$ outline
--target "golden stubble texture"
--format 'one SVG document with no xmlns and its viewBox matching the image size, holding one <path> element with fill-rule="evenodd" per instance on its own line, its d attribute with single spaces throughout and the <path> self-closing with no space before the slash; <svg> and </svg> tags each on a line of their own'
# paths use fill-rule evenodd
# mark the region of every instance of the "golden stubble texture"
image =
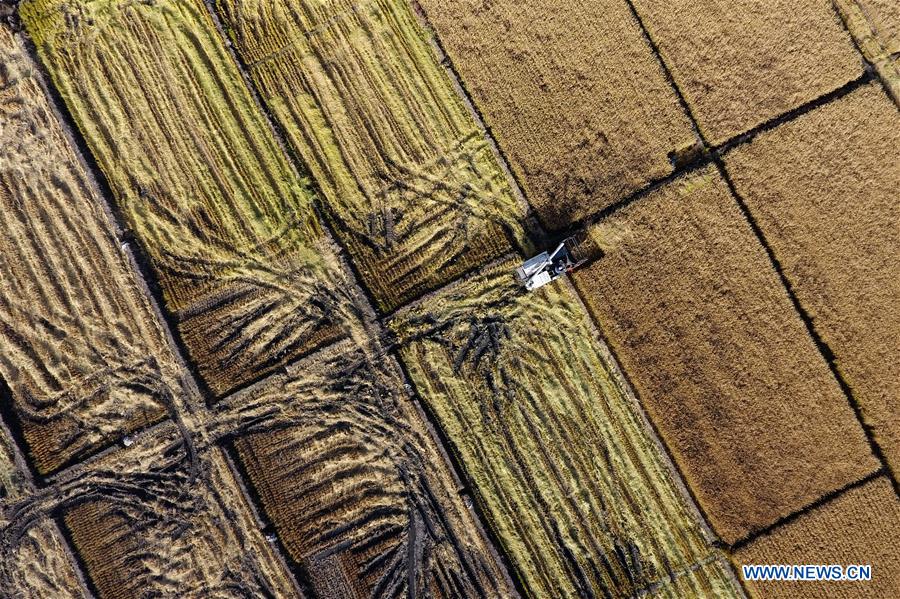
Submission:
<svg viewBox="0 0 900 599">
<path fill-rule="evenodd" d="M 176 387 L 174 360 L 154 314 L 114 236 L 108 215 L 55 115 L 36 75 L 36 67 L 15 35 L 7 27 L 0 27 L 0 177 L 0 376 L 11 392 L 12 409 L 23 431 L 30 460 L 39 473 L 46 474 L 86 456 L 124 434 L 163 417 L 170 392 Z"/>
<path fill-rule="evenodd" d="M 285 376 L 274 377 L 240 393 L 217 406 L 219 427 L 229 432 L 242 463 L 289 555 L 306 571 L 317 596 L 325 598 L 360 597 L 506 597 L 513 592 L 478 527 L 473 513 L 458 494 L 458 486 L 436 446 L 423 416 L 405 390 L 397 363 L 387 355 L 369 355 L 348 343 L 340 343 L 292 366 Z"/>
<path fill-rule="evenodd" d="M 261 531 L 220 449 L 203 444 L 202 437 L 169 422 L 137 438 L 132 446 L 118 449 L 57 484 L 55 494 L 34 500 L 33 510 L 59 511 L 84 564 L 91 581 L 102 599 L 144 596 L 197 597 L 295 596 L 297 591 L 284 566 Z"/>
<path fill-rule="evenodd" d="M 220 396 L 343 334 L 340 312 L 347 303 L 346 284 L 310 208 L 312 194 L 307 180 L 294 174 L 263 115 L 256 105 L 205 6 L 199 0 L 164 0 L 150 4 L 102 0 L 74 4 L 61 0 L 38 0 L 24 4 L 19 11 L 40 55 L 113 190 L 117 204 L 147 255 L 183 341 L 213 395 Z"/>
<path fill-rule="evenodd" d="M 523 212 L 487 141 L 457 92 L 405 0 L 368 0 L 358 4 L 347 0 L 307 0 L 299 2 L 248 0 L 225 0 L 217 3 L 228 31 L 266 105 L 284 131 L 291 147 L 309 168 L 324 196 L 336 233 L 345 244 L 380 307 L 388 311 L 509 250 L 507 233 L 518 239 L 522 236 L 519 220 Z"/>
<path fill-rule="evenodd" d="M 652 592 L 659 596 L 709 595 L 728 596 L 734 592 L 731 577 L 718 551 L 711 547 L 697 520 L 672 478 L 671 472 L 624 384 L 571 291 L 556 286 L 526 295 L 512 278 L 513 262 L 506 260 L 400 311 L 390 324 L 401 342 L 401 355 L 421 396 L 431 407 L 472 481 L 475 493 L 524 586 L 534 597 L 623 596 Z"/>
</svg>

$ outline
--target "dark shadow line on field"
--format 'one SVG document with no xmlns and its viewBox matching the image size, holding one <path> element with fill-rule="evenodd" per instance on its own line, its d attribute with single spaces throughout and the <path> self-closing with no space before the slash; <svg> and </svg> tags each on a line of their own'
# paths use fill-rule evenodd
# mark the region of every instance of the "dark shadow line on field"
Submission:
<svg viewBox="0 0 900 599">
<path fill-rule="evenodd" d="M 867 72 L 871 74 L 873 78 L 877 78 L 885 94 L 892 99 L 897 108 L 900 109 L 900 97 L 894 93 L 876 65 L 869 60 L 856 37 L 851 30 L 841 11 L 838 9 L 836 0 L 832 0 L 830 4 L 837 20 L 849 37 L 852 44 L 857 51 L 861 60 L 864 65 Z M 896 52 L 886 57 L 890 60 L 897 60 L 900 56 L 900 52 Z M 865 15 L 865 19 L 871 30 L 874 32 L 874 27 L 869 19 L 868 15 Z M 854 4 L 861 8 L 855 1 Z"/>
<path fill-rule="evenodd" d="M 712 161 L 707 151 L 702 152 L 691 160 L 677 167 L 668 175 L 652 181 L 640 189 L 619 201 L 593 214 L 578 220 L 564 229 L 552 229 L 531 206 L 524 183 L 512 167 L 510 160 L 446 50 L 426 12 L 417 0 L 410 0 L 415 11 L 428 28 L 441 61 L 452 75 L 466 102 L 475 114 L 487 138 L 491 141 L 500 162 L 515 189 L 529 208 L 525 218 L 527 225 L 530 221 L 534 225 L 524 228 L 538 247 L 551 246 L 550 240 L 561 240 L 582 231 L 595 222 L 651 193 L 683 175 L 701 169 Z M 619 370 L 636 399 L 658 447 L 661 447 L 670 466 L 670 473 L 679 480 L 677 486 L 687 492 L 687 498 L 705 521 L 700 524 L 716 538 L 716 534 L 709 523 L 709 519 L 690 486 L 655 424 L 648 414 L 630 377 L 621 364 L 618 356 L 603 334 L 597 319 L 585 308 L 588 317 L 592 320 L 601 339 L 608 349 Z M 688 105 L 659 54 L 658 48 L 647 32 L 630 0 L 627 0 L 630 9 L 641 26 L 643 34 L 659 60 L 666 76 L 676 93 L 683 108 L 690 114 Z M 695 120 L 691 117 L 692 126 L 704 149 L 708 148 Z M 729 562 L 735 584 L 746 592 L 734 569 Z M 584 298 L 577 286 L 572 284 L 581 305 L 585 306 Z M 712 540 L 711 546 L 722 549 L 723 545 L 717 538 Z"/>
<path fill-rule="evenodd" d="M 890 480 L 896 494 L 900 497 L 900 486 L 874 434 L 874 427 L 866 422 L 864 411 L 849 384 L 838 366 L 834 352 L 816 328 L 812 317 L 801 303 L 794 288 L 777 256 L 765 237 L 758 223 L 743 198 L 737 190 L 721 158 L 716 158 L 716 164 L 731 193 L 764 249 L 778 276 L 795 310 L 804 324 L 808 333 L 842 391 L 857 420 L 862 428 L 872 453 L 878 460 Z"/>
<path fill-rule="evenodd" d="M 785 516 L 779 518 L 767 526 L 752 531 L 727 547 L 733 553 L 747 546 L 762 537 L 766 536 L 808 514 L 826 505 L 850 491 L 861 487 L 885 474 L 885 468 L 879 468 L 871 473 L 859 479 L 827 493 L 803 507 Z"/>
<path fill-rule="evenodd" d="M 872 71 L 867 69 L 863 74 L 832 91 L 822 95 L 725 142 L 722 146 L 712 148 L 701 131 L 697 120 L 675 80 L 664 57 L 634 5 L 633 0 L 626 0 L 653 52 L 703 144 L 704 150 L 726 183 L 731 194 L 759 242 L 763 248 L 795 310 L 845 396 L 858 422 L 862 428 L 872 453 L 879 461 L 890 481 L 896 494 L 900 497 L 900 486 L 873 434 L 873 427 L 866 423 L 862 410 L 850 387 L 837 366 L 834 353 L 816 329 L 812 318 L 800 301 L 776 254 L 742 196 L 738 192 L 722 158 L 722 154 L 741 144 L 751 142 L 755 136 L 796 118 L 818 107 L 842 97 L 870 81 L 873 76 Z"/>
<path fill-rule="evenodd" d="M 215 396 L 191 360 L 190 355 L 177 327 L 177 320 L 165 304 L 162 289 L 145 248 L 128 225 L 127 220 L 116 202 L 113 190 L 92 152 L 78 124 L 55 85 L 52 77 L 42 61 L 32 40 L 25 31 L 21 35 L 28 53 L 38 72 L 38 80 L 46 93 L 66 136 L 75 146 L 75 154 L 82 162 L 89 180 L 93 183 L 103 208 L 109 216 L 117 241 L 127 244 L 129 250 L 134 262 L 133 275 L 149 291 L 149 297 L 145 295 L 153 311 L 159 315 L 158 323 L 174 344 L 173 348 L 177 361 L 190 375 L 194 384 L 208 405 Z"/>
<path fill-rule="evenodd" d="M 528 591 L 526 584 L 519 571 L 513 564 L 512 557 L 494 527 L 486 509 L 487 502 L 481 494 L 477 485 L 467 469 L 457 446 L 440 425 L 440 421 L 430 404 L 421 397 L 405 362 L 399 352 L 397 347 L 388 352 L 395 360 L 401 373 L 403 381 L 411 398 L 424 415 L 429 428 L 437 437 L 436 441 L 440 443 L 441 454 L 447 459 L 451 467 L 451 475 L 462 485 L 457 494 L 463 499 L 465 508 L 465 495 L 471 499 L 471 508 L 475 515 L 474 519 L 479 531 L 488 541 L 489 550 L 502 567 L 504 575 L 521 598 L 532 596 Z"/>
<path fill-rule="evenodd" d="M 233 472 L 235 481 L 251 509 L 253 517 L 263 526 L 258 529 L 267 543 L 272 536 L 275 544 L 274 550 L 294 579 L 302 594 L 307 599 L 316 599 L 317 595 L 313 590 L 312 579 L 304 565 L 294 560 L 284 543 L 277 529 L 265 510 L 261 496 L 252 479 L 247 472 L 245 467 L 234 444 L 234 438 L 226 437 L 215 444 L 223 451 L 227 465 Z"/>
<path fill-rule="evenodd" d="M 308 175 L 315 198 L 312 207 L 325 235 L 341 252 L 340 263 L 345 269 L 355 289 L 365 299 L 377 330 L 376 334 L 382 338 L 386 337 L 384 330 L 384 316 L 379 309 L 379 303 L 366 285 L 359 283 L 365 280 L 354 263 L 352 256 L 333 229 L 328 208 L 322 206 L 324 196 L 304 161 L 285 140 L 288 139 L 284 126 L 274 116 L 263 101 L 258 89 L 250 75 L 246 64 L 232 44 L 213 0 L 205 0 L 206 7 L 222 40 L 239 71 L 258 108 L 264 116 L 277 142 L 295 170 Z M 518 571 L 511 568 L 512 561 L 505 548 L 492 533 L 484 534 L 490 529 L 484 511 L 476 507 L 473 519 L 493 556 L 498 557 L 498 565 L 506 579 L 513 582 L 516 592 L 522 597 L 530 596 L 518 581 Z M 468 487 L 473 489 L 468 478 L 458 461 L 450 458 L 448 440 L 436 416 L 419 397 L 410 383 L 414 397 L 426 418 L 427 426 L 439 434 L 434 443 L 443 442 L 438 448 L 440 454 L 449 457 L 445 464 L 454 480 L 465 480 Z M 394 356 L 408 385 L 411 380 L 404 362 L 398 354 Z M 297 580 L 311 589 L 310 578 L 303 568 L 298 572 L 305 577 Z M 244 486 L 250 491 L 254 492 L 252 480 L 247 477 L 247 473 L 241 470 L 242 479 L 250 482 Z M 295 563 L 285 551 L 279 537 L 278 542 L 286 559 L 291 563 Z M 233 444 L 228 444 L 229 455 L 235 455 Z M 291 361 L 296 364 L 302 358 Z M 235 460 L 235 466 L 239 468 L 239 462 Z"/>
</svg>

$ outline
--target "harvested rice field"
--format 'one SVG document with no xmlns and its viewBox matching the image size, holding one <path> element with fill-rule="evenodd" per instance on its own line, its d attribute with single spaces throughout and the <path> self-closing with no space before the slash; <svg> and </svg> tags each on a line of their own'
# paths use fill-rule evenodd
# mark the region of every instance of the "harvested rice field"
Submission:
<svg viewBox="0 0 900 599">
<path fill-rule="evenodd" d="M 736 564 L 790 563 L 855 564 L 872 565 L 872 580 L 865 583 L 840 582 L 814 583 L 807 581 L 771 582 L 748 582 L 751 597 L 803 599 L 846 599 L 894 597 L 900 589 L 900 562 L 897 558 L 896 532 L 900 526 L 900 502 L 889 481 L 881 476 L 851 490 L 828 504 L 811 510 L 785 526 L 776 533 L 752 543 L 736 552 L 734 559 Z"/>
<path fill-rule="evenodd" d="M 272 378 L 221 403 L 219 420 L 234 440 L 236 452 L 290 556 L 308 574 L 313 591 L 317 597 L 367 597 L 422 596 L 437 597 L 508 596 L 512 592 L 469 512 L 457 492 L 459 487 L 438 454 L 428 428 L 404 389 L 395 362 L 375 360 L 347 344 L 340 344 L 291 367 L 287 376 Z"/>
<path fill-rule="evenodd" d="M 574 276 L 575 282 L 669 447 L 715 530 L 730 543 L 808 504 L 821 495 L 867 475 L 878 467 L 856 418 L 789 301 L 763 251 L 715 168 L 709 167 L 693 175 L 679 179 L 595 225 L 591 233 L 604 250 L 604 257 Z"/>
<path fill-rule="evenodd" d="M 117 241 L 94 185 L 59 124 L 21 41 L 7 28 L 0 25 L 0 52 L 5 58 L 0 77 L 0 319 L 0 386 L 7 387 L 2 399 L 23 434 L 30 463 L 39 474 L 47 474 L 92 453 L 130 431 L 160 419 L 166 412 L 166 397 L 175 382 L 173 360 L 156 319 Z"/>
<path fill-rule="evenodd" d="M 697 141 L 694 133 L 626 2 L 598 0 L 574 3 L 560 0 L 503 0 L 487 3 L 470 0 L 418 0 L 438 37 L 509 160 L 535 211 L 550 229 L 563 229 L 580 218 L 597 211 L 672 171 L 669 154 L 686 150 Z"/>
<path fill-rule="evenodd" d="M 492 265 L 470 280 L 459 283 L 397 314 L 390 324 L 403 345 L 401 354 L 423 399 L 432 407 L 453 448 L 472 476 L 477 496 L 527 588 L 537 596 L 631 596 L 652 590 L 659 596 L 678 596 L 682 588 L 699 595 L 729 596 L 735 592 L 719 552 L 712 548 L 673 480 L 658 447 L 650 436 L 618 372 L 610 368 L 604 350 L 572 294 L 565 289 L 546 291 L 528 299 L 508 275 L 515 262 L 507 260 Z"/>
<path fill-rule="evenodd" d="M 91 589 L 100 597 L 173 596 L 219 596 L 223 597 L 286 596 L 297 593 L 284 565 L 256 525 L 249 508 L 218 448 L 208 448 L 176 425 L 169 423 L 135 439 L 132 447 L 121 448 L 58 483 L 53 494 L 33 496 L 16 507 L 27 515 L 59 512 L 74 548 L 81 555 Z"/>
<path fill-rule="evenodd" d="M 863 65 L 829 0 L 810 0 L 799 2 L 784 0 L 762 2 L 753 0 L 694 2 L 690 0 L 633 0 L 636 9 L 671 70 L 675 81 L 695 115 L 701 130 L 710 143 L 717 145 L 768 120 L 787 112 L 860 76 Z"/>
<path fill-rule="evenodd" d="M 294 173 L 252 98 L 202 2 L 166 0 L 150 4 L 100 0 L 76 5 L 60 0 L 28 2 L 20 12 L 51 75 L 113 191 L 117 205 L 149 259 L 181 338 L 213 395 L 218 397 L 343 334 L 337 314 L 345 299 L 331 253 L 310 210 L 311 194 L 307 180 Z"/>
<path fill-rule="evenodd" d="M 897 156 L 900 140 L 896 107 L 877 84 L 870 84 L 831 104 L 761 136 L 756 141 L 727 155 L 726 161 L 739 193 L 744 197 L 803 304 L 834 355 L 835 362 L 862 408 L 863 414 L 893 469 L 900 469 L 900 359 L 897 355 L 900 320 L 896 302 L 900 294 L 900 204 L 900 163 Z"/>
<path fill-rule="evenodd" d="M 364 282 L 371 289 L 380 308 L 390 310 L 509 250 L 509 238 L 520 240 L 522 210 L 487 142 L 435 55 L 406 0 L 273 2 L 257 0 L 224 0 L 217 3 L 229 32 L 256 86 L 293 149 L 309 167 L 324 196 L 336 231 L 355 261 Z"/>
<path fill-rule="evenodd" d="M 897 359 L 900 232 L 900 11 L 888 0 L 811 0 L 803 3 L 512 0 L 6 0 L 0 3 L 0 598 L 554 599 L 900 597 L 897 565 L 900 438 Z M 871 564 L 872 581 L 748 581 L 744 565 Z"/>
</svg>

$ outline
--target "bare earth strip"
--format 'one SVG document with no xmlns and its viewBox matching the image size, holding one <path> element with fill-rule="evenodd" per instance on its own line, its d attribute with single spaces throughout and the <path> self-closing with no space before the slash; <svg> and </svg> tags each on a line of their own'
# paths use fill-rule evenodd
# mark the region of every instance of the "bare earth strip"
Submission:
<svg viewBox="0 0 900 599">
<path fill-rule="evenodd" d="M 508 158 L 532 205 L 549 228 L 562 229 L 579 218 L 599 210 L 673 171 L 668 154 L 696 143 L 696 137 L 660 67 L 625 1 L 592 0 L 577 2 L 558 0 L 419 0 L 475 102 Z"/>
<path fill-rule="evenodd" d="M 708 141 L 715 145 L 837 88 L 862 74 L 861 59 L 828 0 L 808 0 L 797 2 L 790 0 L 713 0 L 701 3 L 690 0 L 634 0 L 635 5 L 670 69 L 677 85 L 684 95 Z"/>
<path fill-rule="evenodd" d="M 747 203 L 820 335 L 834 353 L 836 364 L 863 410 L 863 415 L 895 472 L 900 472 L 900 299 L 900 113 L 876 82 L 757 137 L 752 143 L 726 155 L 726 164 L 738 190 Z"/>
<path fill-rule="evenodd" d="M 0 541 L 0 596 L 13 598 L 26 597 L 49 597 L 63 599 L 72 599 L 86 597 L 86 593 L 77 576 L 72 559 L 66 550 L 59 530 L 51 519 L 43 518 L 36 522 L 30 530 L 14 543 Z M 0 535 L 9 523 L 6 508 L 32 489 L 15 462 L 11 438 L 0 428 Z"/>
<path fill-rule="evenodd" d="M 436 57 L 406 0 L 306 0 L 299 2 L 251 0 L 222 0 L 216 4 L 255 85 L 294 149 L 310 169 L 324 195 L 337 232 L 356 261 L 364 283 L 371 288 L 381 309 L 389 310 L 510 249 L 506 231 L 520 237 L 517 223 L 522 211 L 483 136 Z"/>
<path fill-rule="evenodd" d="M 738 569 L 741 564 L 809 564 L 872 565 L 872 581 L 844 582 L 778 581 L 746 583 L 752 596 L 770 599 L 852 599 L 896 597 L 900 589 L 900 561 L 898 554 L 896 530 L 900 530 L 900 502 L 886 477 L 880 477 L 852 490 L 762 537 L 735 553 L 733 560 Z"/>
<path fill-rule="evenodd" d="M 900 107 L 900 4 L 892 0 L 832 0 L 835 7 L 866 59 L 873 65 L 896 104 Z"/>
<path fill-rule="evenodd" d="M 601 348 L 580 306 L 567 289 L 550 288 L 525 296 L 509 275 L 515 264 L 507 260 L 400 311 L 390 324 L 400 338 L 402 356 L 419 391 L 432 408 L 474 482 L 476 493 L 526 588 L 536 597 L 629 596 L 651 590 L 660 596 L 726 596 L 734 592 L 728 570 L 709 543 L 675 484 L 654 440 L 650 438 L 633 400 L 604 360 Z"/>
<path fill-rule="evenodd" d="M 20 42 L 7 28 L 0 25 L 0 53 L 4 58 L 0 78 L 0 349 L 0 375 L 11 391 L 12 409 L 23 431 L 30 460 L 38 472 L 44 475 L 100 449 L 127 432 L 163 418 L 170 389 L 177 387 L 173 358 L 152 311 L 114 237 L 108 215 L 62 129 L 35 74 L 35 68 Z"/>
<path fill-rule="evenodd" d="M 311 213 L 309 183 L 294 174 L 240 75 L 204 5 L 198 0 L 162 0 L 153 4 L 98 0 L 76 5 L 62 0 L 35 0 L 21 5 L 20 13 L 57 86 L 112 187 L 118 205 L 149 257 L 183 341 L 213 394 L 220 395 L 265 374 L 321 344 L 342 335 L 335 313 L 343 300 L 343 285 Z"/>
<path fill-rule="evenodd" d="M 820 496 L 866 476 L 879 467 L 848 402 L 793 307 L 770 262 L 716 169 L 709 167 L 694 175 L 683 177 L 601 221 L 590 232 L 606 256 L 573 276 L 596 320 L 631 380 L 714 528 L 728 544 L 817 500 Z"/>
<path fill-rule="evenodd" d="M 317 596 L 325 598 L 362 597 L 509 597 L 513 593 L 478 529 L 474 516 L 457 495 L 458 488 L 420 415 L 403 387 L 396 363 L 384 356 L 371 356 L 347 342 L 322 351 L 290 368 L 288 375 L 271 378 L 217 404 L 213 430 L 235 439 L 235 447 L 267 513 L 292 559 L 303 567 Z"/>
</svg>

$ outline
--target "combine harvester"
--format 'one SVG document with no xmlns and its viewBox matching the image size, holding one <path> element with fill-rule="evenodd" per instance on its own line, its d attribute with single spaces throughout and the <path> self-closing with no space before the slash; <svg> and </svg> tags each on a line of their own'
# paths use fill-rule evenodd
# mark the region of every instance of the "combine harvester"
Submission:
<svg viewBox="0 0 900 599">
<path fill-rule="evenodd" d="M 517 280 L 529 291 L 533 291 L 572 271 L 585 263 L 597 253 L 590 250 L 596 247 L 590 241 L 586 232 L 582 231 L 563 240 L 552 253 L 546 251 L 525 261 L 516 271 Z"/>
</svg>

